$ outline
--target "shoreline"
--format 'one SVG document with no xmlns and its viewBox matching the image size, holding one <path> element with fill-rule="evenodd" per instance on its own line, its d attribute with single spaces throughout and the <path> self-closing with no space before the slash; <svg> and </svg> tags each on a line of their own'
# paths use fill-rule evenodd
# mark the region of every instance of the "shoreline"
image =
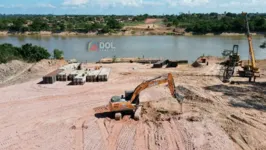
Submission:
<svg viewBox="0 0 266 150">
<path fill-rule="evenodd" d="M 109 37 L 107 36 L 244 36 L 247 34 L 243 33 L 229 32 L 225 32 L 217 34 L 217 33 L 198 34 L 194 34 L 191 32 L 177 33 L 179 32 L 171 32 L 165 33 L 167 32 L 148 31 L 137 31 L 131 30 L 133 31 L 120 32 L 114 33 L 98 34 L 95 32 L 82 33 L 76 32 L 67 32 L 53 33 L 49 31 L 33 32 L 23 32 L 25 33 L 20 32 L 16 32 L 0 31 L 0 37 L 11 36 L 47 36 L 47 37 L 51 36 L 72 37 L 83 36 L 90 37 L 105 36 Z M 266 32 L 252 32 L 254 33 L 250 33 L 254 36 L 266 36 Z"/>
</svg>

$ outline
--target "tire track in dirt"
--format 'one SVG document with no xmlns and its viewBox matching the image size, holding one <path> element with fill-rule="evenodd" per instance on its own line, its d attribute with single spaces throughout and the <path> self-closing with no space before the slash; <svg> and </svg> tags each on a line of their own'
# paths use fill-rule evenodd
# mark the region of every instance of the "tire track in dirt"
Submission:
<svg viewBox="0 0 266 150">
<path fill-rule="evenodd" d="M 117 148 L 115 149 L 120 150 L 126 150 L 133 149 L 134 142 L 134 138 L 136 131 L 136 123 L 129 123 L 125 125 L 124 125 L 117 140 Z"/>
<path fill-rule="evenodd" d="M 134 141 L 134 146 L 133 150 L 145 150 L 147 149 L 146 138 L 144 135 L 146 134 L 145 127 L 144 129 L 144 124 L 141 122 L 140 121 L 137 125 L 136 132 L 134 139 L 135 143 Z"/>
<path fill-rule="evenodd" d="M 13 128 L 13 132 L 9 133 L 9 136 L 5 138 L 1 137 L 2 141 L 1 139 L 0 149 L 5 149 L 3 150 L 10 149 L 49 149 L 52 147 L 55 149 L 69 149 L 69 147 L 71 147 L 70 141 L 68 141 L 68 137 L 71 137 L 71 134 L 68 133 L 68 128 L 61 123 L 57 123 L 59 124 L 40 124 L 40 125 L 36 127 L 28 126 L 23 128 L 23 130 L 18 130 L 15 128 Z M 32 142 L 33 140 L 37 142 L 35 144 L 31 144 L 31 140 Z M 48 136 L 52 134 L 55 136 Z M 57 139 L 60 138 L 60 140 Z M 45 142 L 42 141 L 45 140 Z"/>
<path fill-rule="evenodd" d="M 84 150 L 101 150 L 106 149 L 105 147 L 104 140 L 105 140 L 101 134 L 100 129 L 99 127 L 96 119 L 93 119 L 92 117 L 88 120 L 92 120 L 94 121 L 89 121 L 89 123 L 85 123 L 84 126 L 83 130 L 84 138 Z"/>
<path fill-rule="evenodd" d="M 168 149 L 168 147 L 165 134 L 164 135 L 164 131 L 162 127 L 162 124 L 155 124 L 151 122 L 148 122 L 147 125 L 146 130 L 147 128 L 147 133 L 149 133 L 145 136 L 147 136 L 148 149 L 151 150 L 161 150 L 164 146 L 164 149 Z"/>
<path fill-rule="evenodd" d="M 141 136 L 143 136 L 142 140 L 144 139 L 146 144 L 140 143 L 135 143 L 135 149 L 139 149 L 160 150 L 168 149 L 185 150 L 193 150 L 193 146 L 191 142 L 189 140 L 187 134 L 181 133 L 180 128 L 177 128 L 176 122 L 172 121 L 161 121 L 159 122 L 154 123 L 152 122 L 148 122 L 144 123 L 144 127 L 145 131 L 143 132 Z M 135 141 L 138 142 L 143 142 L 141 141 Z M 140 148 L 137 147 L 140 146 Z M 139 138 L 141 137 L 136 137 Z"/>
<path fill-rule="evenodd" d="M 107 148 L 110 150 L 116 150 L 117 148 L 117 144 L 118 138 L 117 138 L 120 134 L 121 131 L 123 127 L 123 123 L 122 122 L 118 122 L 114 124 L 111 131 L 110 131 L 107 139 L 108 143 Z"/>
<path fill-rule="evenodd" d="M 185 129 L 181 127 L 178 123 L 173 120 L 175 119 L 171 119 L 170 124 L 171 130 L 172 130 L 171 134 L 168 134 L 172 136 L 173 137 L 169 139 L 172 139 L 174 144 L 176 145 L 177 149 L 182 150 L 192 150 L 194 149 L 193 146 L 192 142 L 191 142 L 189 137 L 188 134 L 187 134 Z"/>
<path fill-rule="evenodd" d="M 75 137 L 73 143 L 73 145 L 76 147 L 73 149 L 77 150 L 92 149 L 97 149 L 97 145 L 93 145 L 95 144 L 99 144 L 101 142 L 99 141 L 95 142 L 95 141 L 97 137 L 100 138 L 98 134 L 97 136 L 97 131 L 99 131 L 99 129 L 97 127 L 96 120 L 97 119 L 88 114 L 92 113 L 90 112 L 87 113 L 82 117 L 77 120 L 77 121 L 71 128 L 74 132 Z M 86 140 L 86 141 L 83 140 L 87 139 Z"/>
</svg>

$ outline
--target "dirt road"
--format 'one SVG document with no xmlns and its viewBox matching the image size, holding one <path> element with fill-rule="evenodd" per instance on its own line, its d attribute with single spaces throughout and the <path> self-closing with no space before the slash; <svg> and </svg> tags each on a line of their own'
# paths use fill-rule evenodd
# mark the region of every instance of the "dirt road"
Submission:
<svg viewBox="0 0 266 150">
<path fill-rule="evenodd" d="M 233 149 L 260 150 L 266 149 L 266 103 L 265 88 L 266 78 L 262 77 L 257 81 L 261 83 L 253 84 L 246 83 L 247 79 L 233 78 L 238 84 L 232 85 L 228 84 L 224 84 L 214 75 L 219 73 L 219 66 L 214 63 L 202 68 L 195 69 L 189 66 L 181 66 L 177 69 L 151 69 L 150 65 L 132 64 L 118 64 L 102 65 L 112 68 L 112 73 L 108 82 L 98 83 L 87 83 L 82 86 L 68 86 L 66 82 L 57 82 L 52 85 L 46 85 L 38 84 L 41 79 L 32 80 L 24 83 L 0 88 L 0 150 L 25 149 L 57 149 L 64 150 L 73 149 L 82 150 L 123 149 L 144 150 L 148 149 L 152 150 L 156 149 L 161 150 L 168 149 L 193 150 L 212 150 L 216 149 L 233 150 Z M 149 105 L 145 106 L 145 112 L 141 121 L 135 121 L 126 116 L 120 121 L 114 121 L 113 119 L 100 117 L 94 115 L 93 108 L 107 104 L 113 95 L 122 95 L 124 91 L 133 89 L 144 80 L 159 75 L 165 74 L 172 71 L 177 86 L 183 90 L 186 98 L 183 106 L 184 114 L 179 114 L 180 105 L 171 97 L 167 87 L 163 86 L 154 87 L 146 90 L 140 96 L 141 102 L 146 102 L 151 101 Z"/>
</svg>

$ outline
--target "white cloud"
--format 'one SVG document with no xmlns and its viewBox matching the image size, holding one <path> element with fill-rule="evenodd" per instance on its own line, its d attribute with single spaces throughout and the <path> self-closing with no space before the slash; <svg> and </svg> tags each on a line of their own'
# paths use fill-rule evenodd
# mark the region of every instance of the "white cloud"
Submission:
<svg viewBox="0 0 266 150">
<path fill-rule="evenodd" d="M 75 6 L 87 4 L 89 1 L 87 0 L 64 0 L 63 5 L 68 6 L 68 5 L 70 6 L 77 5 Z"/>
<path fill-rule="evenodd" d="M 143 1 L 142 5 L 143 4 L 144 5 L 157 6 L 165 5 L 165 3 L 161 1 Z"/>
<path fill-rule="evenodd" d="M 57 7 L 51 4 L 38 4 L 35 6 L 43 8 L 55 8 Z"/>
<path fill-rule="evenodd" d="M 180 2 L 180 5 L 189 6 L 195 6 L 206 5 L 204 4 L 209 3 L 209 0 L 180 0 L 179 4 Z"/>
<path fill-rule="evenodd" d="M 40 4 L 35 4 L 27 6 L 22 4 L 18 4 L 4 5 L 0 5 L 0 8 L 19 8 L 28 9 L 37 7 L 40 8 L 55 8 L 57 7 L 51 4 L 38 3 Z"/>
<path fill-rule="evenodd" d="M 25 6 L 21 4 L 12 4 L 12 5 L 5 7 L 8 8 L 24 8 Z"/>
<path fill-rule="evenodd" d="M 145 5 L 156 6 L 160 5 L 164 5 L 163 1 L 156 1 L 136 0 L 63 0 L 65 1 L 61 4 L 64 6 L 72 7 L 75 6 L 80 6 L 78 7 L 85 6 L 100 6 L 101 8 L 112 7 L 141 7 Z"/>
<path fill-rule="evenodd" d="M 266 1 L 264 0 L 249 0 L 244 2 L 242 1 L 232 1 L 228 3 L 223 3 L 218 6 L 223 7 L 228 7 L 232 8 L 239 7 L 257 7 L 255 6 L 259 7 L 266 4 Z"/>
<path fill-rule="evenodd" d="M 170 7 L 182 6 L 186 6 L 191 7 L 205 5 L 210 2 L 208 1 L 210 0 L 168 0 L 166 1 Z"/>
<path fill-rule="evenodd" d="M 90 0 L 90 3 L 93 5 L 104 7 L 111 7 L 109 6 L 116 7 L 120 7 L 118 6 L 127 7 L 140 7 L 142 5 L 143 1 L 141 0 Z"/>
</svg>

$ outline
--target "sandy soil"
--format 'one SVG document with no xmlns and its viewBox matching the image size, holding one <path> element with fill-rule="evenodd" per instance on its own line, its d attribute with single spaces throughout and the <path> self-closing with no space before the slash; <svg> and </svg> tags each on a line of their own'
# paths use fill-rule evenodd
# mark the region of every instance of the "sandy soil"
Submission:
<svg viewBox="0 0 266 150">
<path fill-rule="evenodd" d="M 258 79 L 258 83 L 247 83 L 247 79 L 235 77 L 232 79 L 238 83 L 233 85 L 222 83 L 218 77 L 220 66 L 213 61 L 207 66 L 196 68 L 185 65 L 169 69 L 151 69 L 151 65 L 131 64 L 105 64 L 101 65 L 112 68 L 112 72 L 108 82 L 98 83 L 87 83 L 83 86 L 68 86 L 66 82 L 57 82 L 52 85 L 37 84 L 42 80 L 38 78 L 24 83 L 0 88 L 0 149 L 59 149 L 65 150 L 72 149 L 99 150 L 106 149 L 161 150 L 165 149 L 196 150 L 212 150 L 217 149 L 232 150 L 236 149 L 255 150 L 266 150 L 266 88 L 265 90 L 266 80 L 265 75 Z M 141 121 L 134 121 L 126 114 L 121 121 L 116 121 L 112 118 L 94 115 L 93 108 L 107 104 L 113 95 L 121 95 L 124 91 L 133 89 L 143 81 L 169 72 L 173 74 L 177 88 L 186 96 L 183 106 L 183 114 L 180 114 L 180 105 L 172 98 L 166 85 L 149 88 L 141 93 L 140 98 L 143 105 L 143 115 Z M 95 66 L 94 63 L 87 66 Z"/>
<path fill-rule="evenodd" d="M 148 18 L 144 21 L 146 25 L 147 24 L 151 24 L 159 22 L 161 22 L 163 19 L 149 18 Z"/>
<path fill-rule="evenodd" d="M 8 85 L 12 85 L 20 83 L 23 83 L 33 79 L 37 79 L 50 72 L 67 63 L 63 60 L 41 60 L 40 62 L 36 63 L 27 63 L 23 61 L 18 60 L 14 60 L 5 64 L 0 64 L 0 87 L 3 87 Z"/>
</svg>

